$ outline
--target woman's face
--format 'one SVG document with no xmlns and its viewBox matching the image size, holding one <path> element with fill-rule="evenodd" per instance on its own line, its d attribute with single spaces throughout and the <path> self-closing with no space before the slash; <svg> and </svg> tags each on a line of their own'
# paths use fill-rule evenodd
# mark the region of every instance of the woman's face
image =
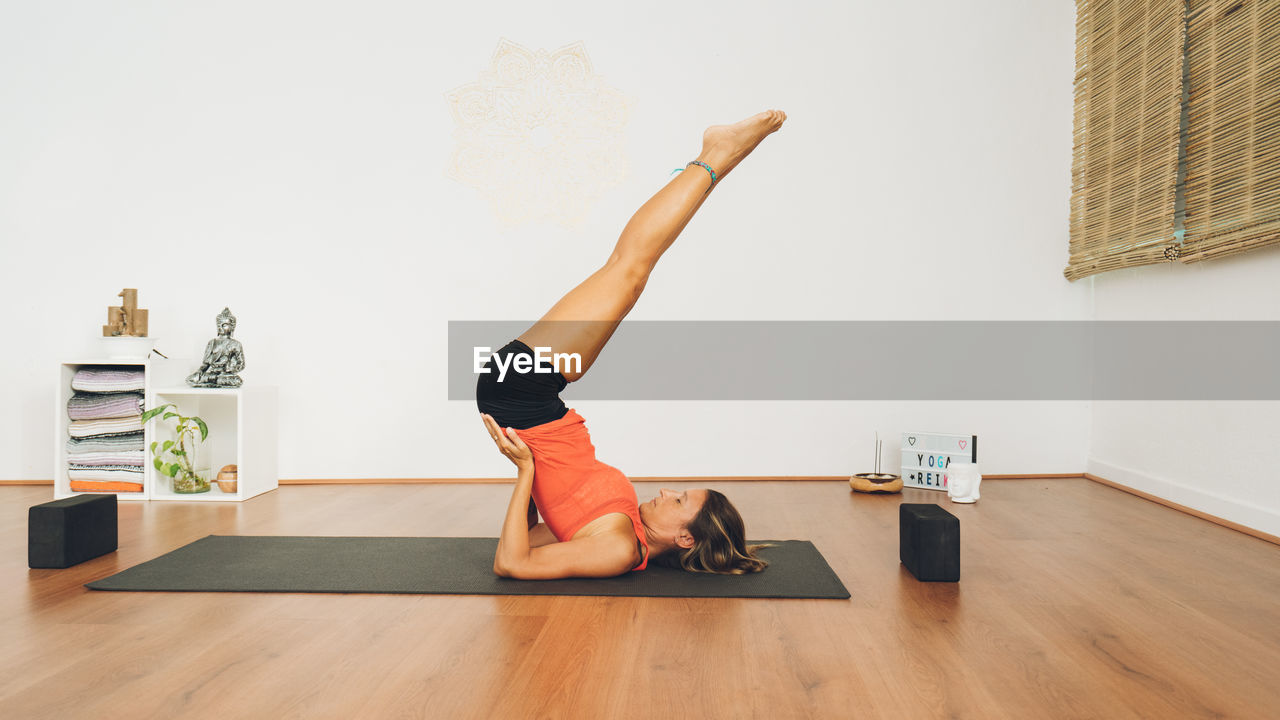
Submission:
<svg viewBox="0 0 1280 720">
<path fill-rule="evenodd" d="M 640 506 L 642 521 L 653 530 L 661 532 L 665 531 L 674 532 L 684 528 L 696 517 L 707 497 L 707 492 L 704 488 L 681 491 L 662 489 L 658 496 Z"/>
</svg>

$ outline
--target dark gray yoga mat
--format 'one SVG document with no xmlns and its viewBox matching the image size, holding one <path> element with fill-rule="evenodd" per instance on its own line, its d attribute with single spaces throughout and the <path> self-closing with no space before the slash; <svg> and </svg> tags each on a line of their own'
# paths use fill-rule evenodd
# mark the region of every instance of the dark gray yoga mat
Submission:
<svg viewBox="0 0 1280 720">
<path fill-rule="evenodd" d="M 491 573 L 497 538 L 230 536 L 210 535 L 159 557 L 85 586 L 97 590 L 140 591 L 285 592 L 707 597 L 846 599 L 850 594 L 813 544 L 807 541 L 772 541 L 778 544 L 759 552 L 770 564 L 764 572 L 739 576 L 720 576 L 656 567 L 614 578 L 531 581 L 500 578 Z"/>
</svg>

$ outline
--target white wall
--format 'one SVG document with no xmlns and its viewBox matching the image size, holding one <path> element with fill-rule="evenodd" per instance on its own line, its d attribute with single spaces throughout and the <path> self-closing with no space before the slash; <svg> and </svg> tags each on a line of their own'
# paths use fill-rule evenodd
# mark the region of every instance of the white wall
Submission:
<svg viewBox="0 0 1280 720">
<path fill-rule="evenodd" d="M 1275 453 L 1280 430 L 1280 403 L 1268 401 L 1244 402 L 1097 402 L 1091 413 L 1092 430 L 1087 471 L 1173 501 L 1275 535 L 1280 535 L 1280 488 L 1274 480 Z M 1093 279 L 1098 320 L 1280 320 L 1280 248 L 1271 247 L 1219 260 L 1185 266 L 1174 264 L 1135 268 L 1098 275 Z"/>
<path fill-rule="evenodd" d="M 161 351 L 198 357 L 224 304 L 236 312 L 248 362 L 245 381 L 280 386 L 280 470 L 286 478 L 495 476 L 510 470 L 480 429 L 473 404 L 444 399 L 444 340 L 448 320 L 534 318 L 603 260 L 631 212 L 698 151 L 701 129 L 774 106 L 788 111 L 789 123 L 724 183 L 663 261 L 632 317 L 640 319 L 1082 319 L 1090 317 L 1090 284 L 1065 282 L 1075 10 L 1072 2 L 771 3 L 734 1 L 701 3 L 495 2 L 438 6 L 414 2 L 10 3 L 0 9 L 0 285 L 8 311 L 0 374 L 0 479 L 51 478 L 55 366 L 92 344 L 120 287 L 137 287 Z M 987 473 L 1078 472 L 1085 465 L 1089 403 L 580 403 L 603 458 L 633 475 L 842 474 L 869 469 L 871 434 L 893 438 L 903 430 L 979 433 Z M 582 41 L 597 73 L 633 102 L 624 137 L 626 172 L 574 228 L 547 222 L 506 227 L 478 191 L 444 175 L 457 140 L 445 93 L 478 79 L 503 37 L 529 48 L 553 50 Z"/>
</svg>

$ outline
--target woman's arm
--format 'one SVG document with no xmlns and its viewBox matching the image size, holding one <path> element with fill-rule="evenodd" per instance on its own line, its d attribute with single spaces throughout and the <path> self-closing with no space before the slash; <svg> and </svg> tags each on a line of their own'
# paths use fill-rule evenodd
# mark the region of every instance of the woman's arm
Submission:
<svg viewBox="0 0 1280 720">
<path fill-rule="evenodd" d="M 494 560 L 494 573 L 506 576 L 504 569 L 518 565 L 530 555 L 529 530 L 527 522 L 527 509 L 531 493 L 534 473 L 531 460 L 527 465 L 518 464 L 518 473 L 514 489 L 505 518 Z"/>
<path fill-rule="evenodd" d="M 531 548 L 527 515 L 534 475 L 533 454 L 512 428 L 501 429 L 489 415 L 483 415 L 485 426 L 503 454 L 513 461 L 518 471 L 515 488 L 507 510 L 494 561 L 493 571 L 500 576 L 522 579 L 553 579 L 571 577 L 608 577 L 625 573 L 635 565 L 634 534 L 629 520 L 618 525 L 619 531 Z"/>
<path fill-rule="evenodd" d="M 513 559 L 509 564 L 500 564 L 495 557 L 494 572 L 500 576 L 518 579 L 544 579 L 612 577 L 626 573 L 637 564 L 635 534 L 629 518 L 621 515 L 616 531 L 531 548 L 525 556 Z"/>
</svg>

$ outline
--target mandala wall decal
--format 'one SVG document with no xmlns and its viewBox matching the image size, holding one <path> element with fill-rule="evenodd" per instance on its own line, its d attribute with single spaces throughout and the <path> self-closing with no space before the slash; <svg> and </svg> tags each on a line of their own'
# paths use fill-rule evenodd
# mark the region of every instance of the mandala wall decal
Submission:
<svg viewBox="0 0 1280 720">
<path fill-rule="evenodd" d="M 480 73 L 478 80 L 446 93 L 455 123 L 455 146 L 446 175 L 480 191 L 490 202 L 498 219 L 508 226 L 544 221 L 571 227 L 580 223 L 603 192 L 619 184 L 630 165 L 624 152 L 623 134 L 633 102 L 594 73 L 582 41 L 553 51 L 529 49 L 502 38 L 488 67 Z"/>
</svg>

